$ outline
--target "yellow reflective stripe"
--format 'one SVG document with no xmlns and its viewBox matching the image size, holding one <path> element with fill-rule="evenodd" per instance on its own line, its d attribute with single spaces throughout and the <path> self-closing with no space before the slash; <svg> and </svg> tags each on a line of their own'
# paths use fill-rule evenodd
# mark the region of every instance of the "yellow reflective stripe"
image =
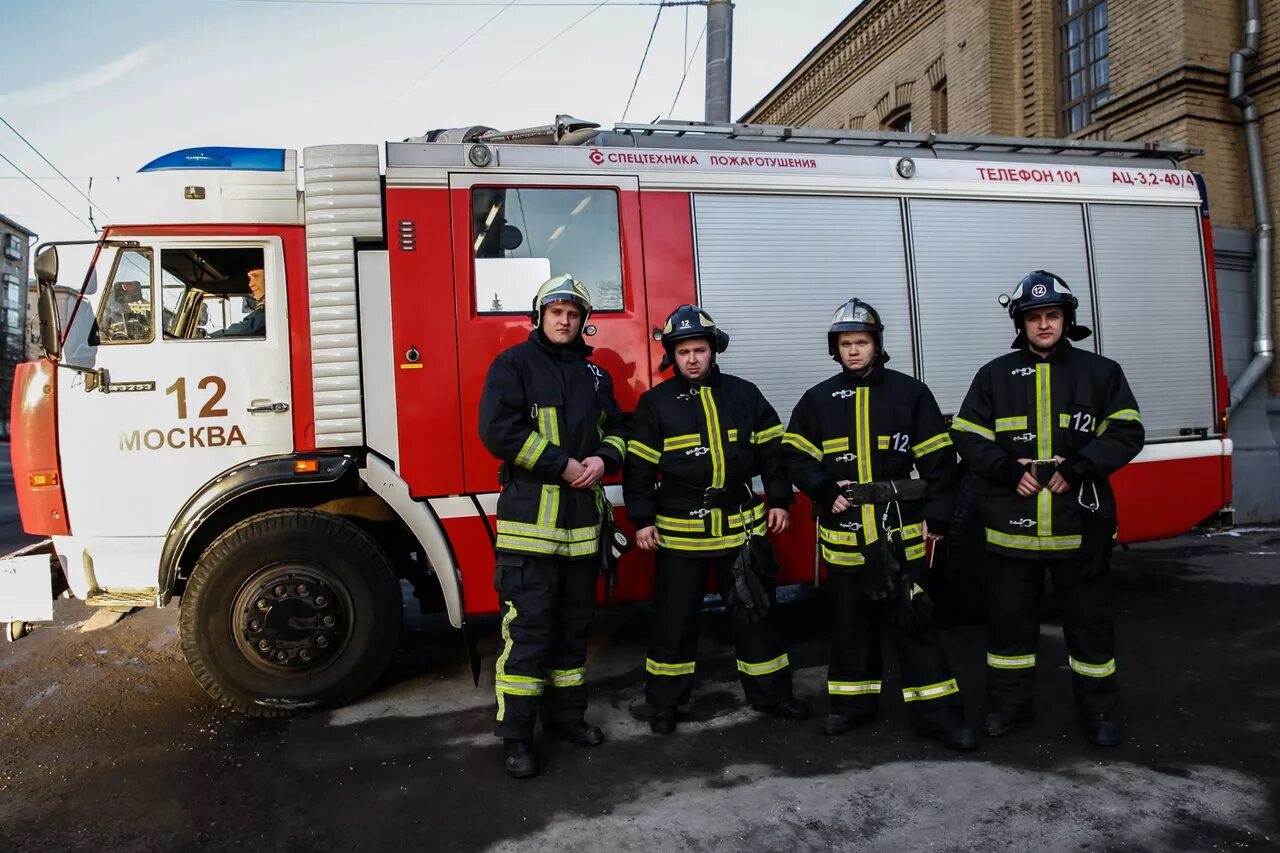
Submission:
<svg viewBox="0 0 1280 853">
<path fill-rule="evenodd" d="M 849 450 L 849 439 L 846 437 L 822 441 L 822 450 L 823 454 L 839 453 Z"/>
<path fill-rule="evenodd" d="M 1026 430 L 1028 423 L 1026 416 L 997 418 L 995 422 L 995 432 Z"/>
<path fill-rule="evenodd" d="M 541 491 L 537 519 L 537 526 L 545 528 L 556 528 L 556 522 L 559 514 L 560 486 L 545 484 L 541 486 Z"/>
<path fill-rule="evenodd" d="M 822 559 L 832 565 L 841 566 L 860 566 L 865 564 L 865 559 L 862 554 L 855 552 L 847 552 L 834 550 L 829 548 L 824 544 L 821 547 L 821 553 Z"/>
<path fill-rule="evenodd" d="M 659 515 L 656 518 L 656 526 L 660 529 L 688 532 L 704 532 L 706 528 L 705 520 L 698 518 L 677 518 Z"/>
<path fill-rule="evenodd" d="M 853 546 L 858 545 L 858 538 L 856 532 L 830 529 L 819 525 L 820 540 L 834 544 Z"/>
<path fill-rule="evenodd" d="M 926 553 L 926 546 L 922 543 L 914 545 L 908 546 L 905 549 L 905 558 L 908 560 L 919 559 L 924 557 Z"/>
<path fill-rule="evenodd" d="M 727 433 L 727 440 L 731 443 L 738 441 L 738 429 L 730 429 Z"/>
<path fill-rule="evenodd" d="M 702 551 L 727 549 L 741 546 L 746 540 L 746 532 L 733 533 L 726 535 L 716 535 L 713 527 L 713 535 L 706 538 L 696 538 L 669 536 L 661 536 L 660 541 L 660 547 L 672 550 Z M 765 525 L 762 523 L 751 531 L 752 535 L 765 535 Z"/>
<path fill-rule="evenodd" d="M 817 460 L 821 461 L 823 453 L 803 436 L 797 433 L 785 432 L 783 438 L 783 444 L 791 446 L 807 454 Z"/>
<path fill-rule="evenodd" d="M 655 465 L 659 463 L 661 453 L 636 440 L 632 439 L 627 444 L 627 450 L 632 454 Z"/>
<path fill-rule="evenodd" d="M 995 441 L 995 434 L 992 430 L 973 422 L 957 416 L 952 420 L 952 430 L 957 431 L 966 432 L 980 436 L 990 441 Z"/>
<path fill-rule="evenodd" d="M 682 676 L 695 674 L 696 661 L 674 663 L 662 663 L 646 658 L 646 671 L 651 674 L 662 676 Z"/>
<path fill-rule="evenodd" d="M 546 448 L 548 444 L 538 432 L 531 431 L 514 461 L 517 466 L 531 470 Z"/>
<path fill-rule="evenodd" d="M 599 526 L 590 526 L 575 528 L 564 528 L 525 523 L 499 519 L 497 523 L 497 532 L 545 539 L 558 542 L 574 542 L 593 541 L 599 534 Z"/>
<path fill-rule="evenodd" d="M 1104 418 L 1097 428 L 1096 435 L 1102 435 L 1111 421 L 1128 421 L 1141 423 L 1140 413 L 1134 409 L 1122 409 Z"/>
<path fill-rule="evenodd" d="M 763 444 L 782 437 L 784 432 L 781 423 L 759 432 L 751 432 L 751 444 Z"/>
<path fill-rule="evenodd" d="M 505 667 L 514 646 L 510 631 L 511 624 L 517 616 L 517 610 L 513 602 L 507 601 L 507 611 L 504 615 L 501 625 L 501 637 L 503 641 L 503 650 L 495 663 L 495 693 L 498 707 L 497 720 L 502 721 L 505 716 L 505 695 L 520 695 L 535 696 L 541 694 L 543 689 L 543 679 L 506 673 Z"/>
<path fill-rule="evenodd" d="M 1071 422 L 1071 415 L 1068 413 L 1060 413 L 1058 424 L 1060 428 L 1070 428 Z"/>
<path fill-rule="evenodd" d="M 687 449 L 701 444 L 701 434 L 685 434 L 687 435 L 674 436 L 669 438 L 665 438 L 663 442 L 663 450 L 666 451 Z"/>
<path fill-rule="evenodd" d="M 1053 426 L 1051 380 L 1051 367 L 1049 363 L 1042 362 L 1036 365 L 1036 387 L 1037 459 L 1049 459 L 1053 454 Z M 1048 488 L 1042 488 L 1037 495 L 1037 531 L 1041 538 L 1052 536 L 1053 514 L 1052 510 L 1053 494 Z"/>
<path fill-rule="evenodd" d="M 986 528 L 986 542 L 1014 549 L 1033 551 L 1067 551 L 1079 548 L 1081 543 L 1081 536 L 1077 535 L 1057 536 L 1032 536 L 1009 534 Z"/>
<path fill-rule="evenodd" d="M 759 522 L 763 520 L 765 516 L 765 508 L 763 504 L 758 504 L 752 508 L 742 513 L 736 513 L 729 516 L 726 520 L 727 526 L 731 528 L 744 526 L 748 521 L 753 522 Z"/>
<path fill-rule="evenodd" d="M 871 461 L 870 410 L 870 387 L 862 386 L 856 389 L 855 403 L 857 470 L 858 482 L 863 484 L 871 482 L 873 477 Z M 862 529 L 865 544 L 871 544 L 878 540 L 874 505 L 870 504 L 861 505 Z"/>
<path fill-rule="evenodd" d="M 904 525 L 900 530 L 901 539 L 910 539 L 919 538 L 924 535 L 924 529 L 923 524 Z"/>
<path fill-rule="evenodd" d="M 725 457 L 718 411 L 711 387 L 703 387 L 699 394 L 705 414 L 707 427 L 708 443 L 711 452 L 712 470 L 712 477 L 711 488 L 723 488 L 725 483 Z"/>
<path fill-rule="evenodd" d="M 736 661 L 738 671 L 751 676 L 761 676 L 774 673 L 786 668 L 789 664 L 789 656 L 785 653 L 771 660 L 761 663 L 748 663 L 741 660 Z"/>
<path fill-rule="evenodd" d="M 922 457 L 940 449 L 953 445 L 953 441 L 949 433 L 945 432 L 934 436 L 924 441 L 919 443 L 912 448 L 913 455 L 917 458 Z"/>
<path fill-rule="evenodd" d="M 935 699 L 958 693 L 960 688 L 954 678 L 947 681 L 921 687 L 903 687 L 903 694 L 904 702 L 909 702 Z"/>
<path fill-rule="evenodd" d="M 1033 668 L 1036 664 L 1036 657 L 1034 653 L 1016 656 L 1002 656 L 987 652 L 987 662 L 988 666 L 999 669 L 1018 669 Z"/>
<path fill-rule="evenodd" d="M 558 423 L 557 411 L 556 407 L 539 407 L 537 412 L 538 430 L 551 444 L 559 446 L 561 442 Z"/>
<path fill-rule="evenodd" d="M 597 542 L 594 537 L 590 541 L 576 542 L 560 542 L 543 539 L 499 533 L 496 537 L 495 547 L 500 550 L 551 556 L 574 557 L 589 557 L 597 551 Z"/>
<path fill-rule="evenodd" d="M 1084 676 L 1099 678 L 1107 677 L 1115 674 L 1117 669 L 1114 658 L 1100 665 L 1087 664 L 1077 660 L 1069 656 L 1069 664 L 1072 670 L 1077 673 Z"/>
<path fill-rule="evenodd" d="M 877 694 L 881 692 L 882 681 L 865 681 L 851 682 L 827 681 L 829 695 L 854 695 Z"/>
<path fill-rule="evenodd" d="M 624 459 L 627 451 L 627 445 L 625 440 L 619 436 L 613 435 L 606 435 L 603 440 L 605 444 L 613 448 L 618 452 L 620 457 Z"/>
<path fill-rule="evenodd" d="M 886 435 L 877 436 L 877 450 L 888 450 L 891 446 L 891 437 Z"/>
<path fill-rule="evenodd" d="M 551 680 L 554 687 L 562 687 L 579 686 L 585 684 L 585 667 L 562 670 L 551 670 L 550 675 Z"/>
</svg>

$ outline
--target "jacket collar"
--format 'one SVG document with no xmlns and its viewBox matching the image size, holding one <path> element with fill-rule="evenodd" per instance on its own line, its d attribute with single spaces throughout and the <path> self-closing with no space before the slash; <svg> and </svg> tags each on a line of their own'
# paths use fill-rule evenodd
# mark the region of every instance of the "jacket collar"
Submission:
<svg viewBox="0 0 1280 853">
<path fill-rule="evenodd" d="M 721 383 L 722 375 L 718 364 L 713 362 L 704 379 L 696 383 L 689 380 L 681 373 L 678 368 L 673 368 L 673 379 L 680 383 L 680 387 L 685 388 L 699 387 L 703 386 L 718 387 Z"/>
<path fill-rule="evenodd" d="M 885 372 L 884 364 L 877 360 L 865 372 L 857 373 L 842 365 L 840 376 L 842 385 L 846 387 L 873 386 L 880 384 L 883 380 Z"/>
<path fill-rule="evenodd" d="M 1029 344 L 1024 345 L 1019 351 L 1023 359 L 1029 364 L 1048 363 L 1061 363 L 1069 360 L 1071 351 L 1073 348 L 1071 343 L 1064 335 L 1058 344 L 1048 356 L 1044 357 L 1032 350 Z"/>
<path fill-rule="evenodd" d="M 545 335 L 539 327 L 530 332 L 528 340 L 552 358 L 567 361 L 579 358 L 584 359 L 593 354 L 594 348 L 586 344 L 580 335 L 575 341 L 563 346 L 552 343 Z"/>
</svg>

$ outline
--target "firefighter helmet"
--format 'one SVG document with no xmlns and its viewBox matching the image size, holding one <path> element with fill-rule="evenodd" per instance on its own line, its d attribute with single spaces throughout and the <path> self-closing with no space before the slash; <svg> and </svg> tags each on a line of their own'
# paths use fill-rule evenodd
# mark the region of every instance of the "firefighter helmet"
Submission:
<svg viewBox="0 0 1280 853">
<path fill-rule="evenodd" d="M 578 305 L 584 310 L 583 323 L 584 327 L 592 309 L 590 294 L 585 285 L 570 275 L 562 275 L 548 280 L 540 286 L 533 300 L 531 319 L 535 325 L 540 325 L 543 310 L 547 305 L 561 301 L 569 301 Z"/>
<path fill-rule="evenodd" d="M 684 304 L 674 310 L 668 317 L 663 327 L 660 338 L 666 354 L 659 369 L 665 369 L 674 363 L 674 348 L 679 341 L 696 338 L 708 338 L 714 353 L 721 353 L 726 350 L 729 342 L 729 335 L 719 328 L 709 314 L 696 305 Z"/>
<path fill-rule="evenodd" d="M 834 314 L 828 332 L 828 350 L 833 359 L 839 361 L 838 345 L 839 337 L 842 332 L 869 332 L 874 338 L 877 356 L 882 361 L 888 361 L 890 356 L 884 351 L 883 340 L 884 323 L 875 308 L 855 296 L 841 305 Z"/>
<path fill-rule="evenodd" d="M 1079 301 L 1065 281 L 1059 275 L 1043 270 L 1036 270 L 1025 276 L 1015 288 L 1012 294 L 1001 294 L 999 302 L 1013 320 L 1017 334 L 1012 348 L 1018 348 L 1026 344 L 1027 340 L 1024 327 L 1023 318 L 1028 311 L 1052 307 L 1060 307 L 1064 309 L 1065 336 L 1074 341 L 1084 340 L 1092 333 L 1088 327 L 1077 324 L 1076 317 Z"/>
</svg>

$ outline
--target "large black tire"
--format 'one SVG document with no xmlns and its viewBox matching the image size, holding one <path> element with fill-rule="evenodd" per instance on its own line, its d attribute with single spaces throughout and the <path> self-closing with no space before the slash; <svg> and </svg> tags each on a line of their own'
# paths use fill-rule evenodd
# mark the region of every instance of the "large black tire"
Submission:
<svg viewBox="0 0 1280 853">
<path fill-rule="evenodd" d="M 985 536 L 980 512 L 979 480 L 973 475 L 966 475 L 963 480 L 957 496 L 955 511 L 944 544 L 942 565 L 935 568 L 933 593 L 939 607 L 940 615 L 953 621 L 975 623 L 986 623 L 986 599 L 985 568 L 986 553 Z"/>
<path fill-rule="evenodd" d="M 212 542 L 198 560 L 183 595 L 179 623 L 181 648 L 197 681 L 222 707 L 253 717 L 281 717 L 309 708 L 338 706 L 362 695 L 382 676 L 399 641 L 403 604 L 396 574 L 384 551 L 362 528 L 344 518 L 306 508 L 265 511 L 236 524 Z"/>
</svg>

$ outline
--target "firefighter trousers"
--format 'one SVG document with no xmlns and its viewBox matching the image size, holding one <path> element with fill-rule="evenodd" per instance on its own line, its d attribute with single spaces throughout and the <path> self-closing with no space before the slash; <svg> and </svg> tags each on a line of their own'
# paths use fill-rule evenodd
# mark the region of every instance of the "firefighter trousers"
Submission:
<svg viewBox="0 0 1280 853">
<path fill-rule="evenodd" d="M 656 555 L 653 611 L 647 660 L 646 699 L 651 705 L 661 708 L 674 708 L 689 702 L 696 665 L 699 615 L 706 588 L 708 570 L 714 571 L 719 589 L 730 589 L 734 554 L 712 557 L 683 554 L 662 548 Z M 738 608 L 730 607 L 727 615 L 736 652 L 736 665 L 747 700 L 754 704 L 773 704 L 792 697 L 789 657 L 783 650 L 780 618 L 775 604 L 762 622 L 752 623 Z"/>
<path fill-rule="evenodd" d="M 1077 706 L 1081 713 L 1111 712 L 1118 706 L 1118 688 L 1114 655 L 1114 631 L 1110 605 L 1109 548 L 1098 571 L 1090 577 L 1081 577 L 1082 560 L 1076 557 L 1053 559 L 1022 559 L 994 553 L 987 554 L 988 639 L 987 644 L 987 692 L 990 703 L 996 706 L 1025 707 L 1032 703 L 1040 628 L 1039 621 L 1040 607 L 1044 592 L 1043 573 L 1048 567 L 1061 608 L 1064 635 Z"/>
<path fill-rule="evenodd" d="M 532 739 L 540 704 L 544 718 L 566 723 L 583 718 L 587 705 L 585 670 L 589 635 L 595 609 L 598 563 L 596 559 L 571 560 L 533 556 L 517 556 L 499 553 L 495 584 L 501 600 L 501 646 L 495 673 L 497 708 L 495 735 L 505 738 Z"/>
<path fill-rule="evenodd" d="M 930 625 L 911 631 L 900 628 L 892 614 L 896 601 L 873 601 L 866 595 L 865 576 L 863 570 L 828 566 L 827 592 L 832 639 L 828 681 L 831 713 L 870 718 L 876 716 L 882 685 L 882 632 L 887 632 L 898 657 L 903 696 L 913 725 L 919 727 L 955 719 L 962 711 L 959 689 L 947 660 L 936 628 Z"/>
</svg>

